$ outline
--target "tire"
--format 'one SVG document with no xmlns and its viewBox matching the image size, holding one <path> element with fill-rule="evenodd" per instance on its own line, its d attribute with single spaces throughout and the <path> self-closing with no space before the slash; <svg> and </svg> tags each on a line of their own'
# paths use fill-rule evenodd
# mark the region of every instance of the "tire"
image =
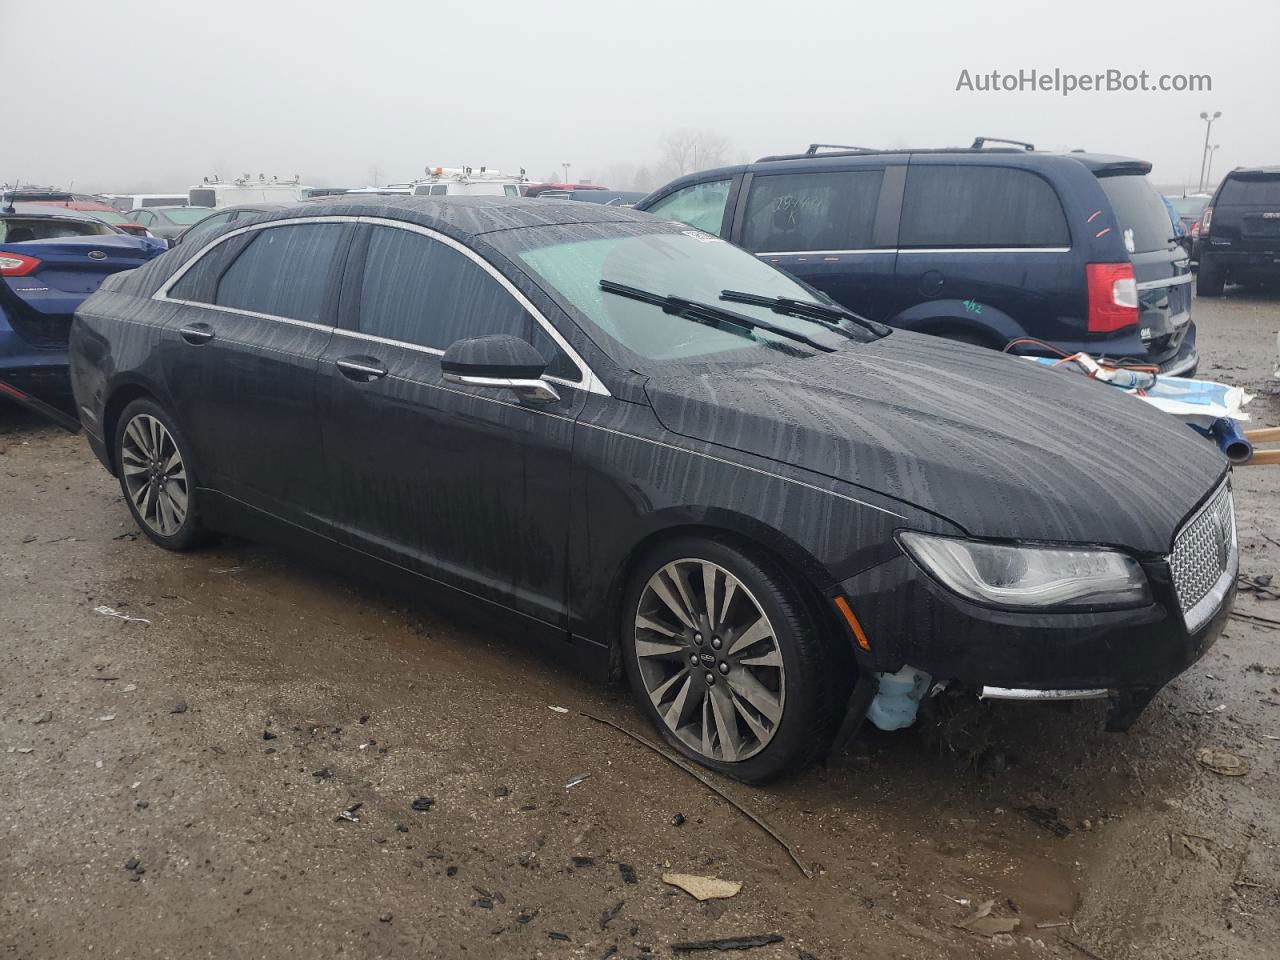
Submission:
<svg viewBox="0 0 1280 960">
<path fill-rule="evenodd" d="M 155 543 L 167 549 L 181 551 L 197 546 L 207 540 L 207 532 L 201 523 L 199 497 L 188 445 L 173 419 L 150 398 L 139 398 L 128 404 L 118 419 L 113 451 L 124 499 L 141 530 Z"/>
<path fill-rule="evenodd" d="M 1199 297 L 1211 298 L 1223 296 L 1225 279 L 1220 269 L 1216 269 L 1212 266 L 1210 261 L 1202 257 L 1198 269 L 1196 281 L 1196 292 Z"/>
<path fill-rule="evenodd" d="M 836 723 L 833 704 L 841 703 L 832 645 L 794 581 L 769 558 L 713 537 L 684 537 L 662 543 L 641 558 L 627 587 L 621 615 L 622 654 L 628 679 L 641 707 L 666 740 L 682 754 L 715 771 L 748 783 L 763 783 L 809 765 L 828 745 Z M 710 571 L 714 614 L 707 615 L 705 582 Z M 757 637 L 736 650 L 734 644 L 750 635 Z M 751 630 L 758 612 L 765 622 Z"/>
</svg>

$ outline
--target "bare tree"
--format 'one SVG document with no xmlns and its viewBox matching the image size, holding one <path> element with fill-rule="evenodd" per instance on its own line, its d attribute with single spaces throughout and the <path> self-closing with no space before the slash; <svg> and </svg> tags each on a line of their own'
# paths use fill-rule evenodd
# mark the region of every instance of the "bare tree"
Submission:
<svg viewBox="0 0 1280 960">
<path fill-rule="evenodd" d="M 662 154 L 659 170 L 667 180 L 700 170 L 723 165 L 729 150 L 729 144 L 723 136 L 711 131 L 687 128 L 672 132 L 665 137 L 662 144 Z"/>
</svg>

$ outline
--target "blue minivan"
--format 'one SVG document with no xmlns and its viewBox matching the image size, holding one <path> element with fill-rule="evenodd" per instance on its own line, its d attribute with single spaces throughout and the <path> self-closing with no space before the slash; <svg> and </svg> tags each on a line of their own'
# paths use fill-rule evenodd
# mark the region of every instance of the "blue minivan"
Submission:
<svg viewBox="0 0 1280 960">
<path fill-rule="evenodd" d="M 1083 152 L 1051 153 L 1029 147 L 993 148 L 980 139 L 970 148 L 888 151 L 811 147 L 806 152 L 686 175 L 652 193 L 635 206 L 729 240 L 815 287 L 852 310 L 890 325 L 1001 349 L 1030 337 L 1011 349 L 1030 354 L 1087 352 L 1094 356 L 1152 365 L 1167 375 L 1190 375 L 1198 363 L 1195 328 L 1190 318 L 1192 276 L 1186 251 L 1176 243 L 1168 211 L 1147 177 L 1152 165 L 1142 160 Z"/>
</svg>

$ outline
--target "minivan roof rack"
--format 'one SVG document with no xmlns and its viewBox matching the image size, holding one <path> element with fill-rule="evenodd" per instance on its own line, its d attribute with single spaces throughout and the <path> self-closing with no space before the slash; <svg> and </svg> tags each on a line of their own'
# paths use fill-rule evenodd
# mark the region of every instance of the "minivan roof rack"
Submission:
<svg viewBox="0 0 1280 960">
<path fill-rule="evenodd" d="M 982 149 L 986 143 L 995 143 L 1021 147 L 1027 151 L 1034 151 L 1035 148 L 1033 144 L 1027 142 L 1003 138 L 989 137 L 984 137 L 980 136 L 975 138 L 972 145 L 972 149 Z"/>
<path fill-rule="evenodd" d="M 865 152 L 876 152 L 874 148 L 837 144 L 815 143 L 811 143 L 805 152 L 806 156 L 814 156 L 818 154 L 820 150 L 831 150 Z"/>
</svg>

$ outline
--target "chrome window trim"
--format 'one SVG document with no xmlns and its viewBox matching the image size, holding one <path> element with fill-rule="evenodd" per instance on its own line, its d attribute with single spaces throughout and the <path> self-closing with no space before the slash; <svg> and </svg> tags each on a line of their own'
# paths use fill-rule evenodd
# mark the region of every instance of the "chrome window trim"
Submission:
<svg viewBox="0 0 1280 960">
<path fill-rule="evenodd" d="M 758 257 L 809 256 L 823 256 L 865 254 L 942 254 L 965 253 L 1070 253 L 1072 247 L 976 247 L 954 248 L 914 247 L 912 248 L 870 248 L 776 251 L 762 251 L 754 254 Z"/>
<path fill-rule="evenodd" d="M 558 347 L 563 350 L 583 376 L 579 381 L 549 377 L 545 379 L 601 396 L 612 396 L 606 386 L 539 309 L 495 267 L 473 250 L 460 242 L 433 229 L 402 221 L 379 217 L 340 215 L 297 217 L 249 224 L 221 235 L 198 252 L 161 285 L 151 299 L 158 301 L 218 310 L 260 319 L 273 320 L 320 330 L 353 334 L 357 337 L 442 355 L 444 351 L 408 343 L 290 318 L 170 297 L 167 292 L 217 245 L 245 233 L 282 226 L 312 223 L 349 223 L 385 226 L 420 234 L 442 243 L 469 258 L 499 283 L 533 318 Z"/>
</svg>

